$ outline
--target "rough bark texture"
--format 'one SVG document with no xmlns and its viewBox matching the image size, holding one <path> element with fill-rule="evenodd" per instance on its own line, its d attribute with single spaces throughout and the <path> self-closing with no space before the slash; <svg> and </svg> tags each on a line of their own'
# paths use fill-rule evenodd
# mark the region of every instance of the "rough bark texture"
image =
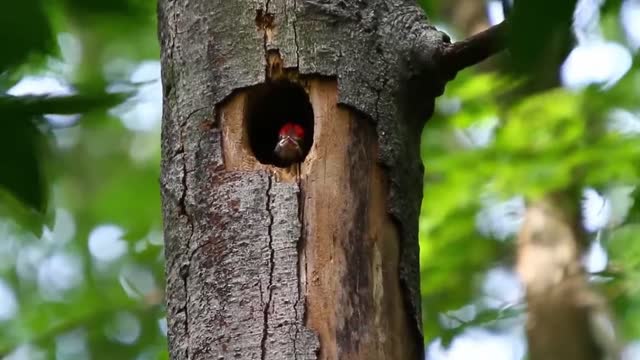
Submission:
<svg viewBox="0 0 640 360">
<path fill-rule="evenodd" d="M 420 131 L 445 83 L 453 74 L 439 66 L 448 38 L 428 24 L 423 13 L 412 0 L 345 1 L 253 0 L 160 0 L 159 5 L 159 30 L 161 43 L 164 102 L 162 145 L 162 186 L 166 249 L 169 338 L 171 359 L 316 359 L 355 359 L 420 358 L 422 350 L 417 230 L 423 171 L 419 151 Z M 322 145 L 321 130 L 299 174 L 253 162 L 242 138 L 242 98 L 244 90 L 266 81 L 276 58 L 286 71 L 300 75 L 312 97 L 333 82 L 333 105 L 335 118 L 320 118 L 317 113 L 322 100 L 313 103 L 317 125 L 329 121 L 345 121 L 351 126 L 335 133 L 342 147 Z M 339 217 L 345 226 L 331 236 L 320 222 L 332 215 L 323 210 L 323 198 L 330 190 L 319 190 L 320 171 L 333 172 L 340 178 L 323 179 L 337 185 L 335 201 L 351 201 L 350 212 Z M 337 166 L 321 150 L 344 151 Z M 333 262 L 327 258 L 327 246 L 344 259 Z M 353 224 L 344 223 L 351 215 Z M 390 333 L 404 328 L 397 336 Z"/>
</svg>

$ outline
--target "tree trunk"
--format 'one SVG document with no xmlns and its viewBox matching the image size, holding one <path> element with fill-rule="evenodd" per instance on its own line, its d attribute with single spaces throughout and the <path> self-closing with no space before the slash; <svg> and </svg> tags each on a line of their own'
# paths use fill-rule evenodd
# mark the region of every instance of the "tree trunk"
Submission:
<svg viewBox="0 0 640 360">
<path fill-rule="evenodd" d="M 421 10 L 410 0 L 344 1 L 268 0 L 197 0 L 183 1 L 159 0 L 159 14 L 163 84 L 162 185 L 166 248 L 167 310 L 171 359 L 421 359 L 422 352 L 417 229 L 422 190 L 422 167 L 419 150 L 420 132 L 433 107 L 433 102 L 455 70 L 440 66 L 448 44 L 447 37 L 430 26 Z M 270 150 L 277 136 L 277 123 L 290 116 L 311 134 L 303 163 L 286 168 L 279 167 Z"/>
<path fill-rule="evenodd" d="M 527 331 L 529 358 L 533 360 L 579 359 L 583 360 L 620 359 L 615 333 L 615 328 L 604 298 L 590 287 L 581 260 L 588 242 L 582 227 L 578 199 L 574 192 L 566 191 L 547 195 L 529 204 L 518 238 L 518 250 L 517 271 L 526 289 L 527 315 Z"/>
</svg>

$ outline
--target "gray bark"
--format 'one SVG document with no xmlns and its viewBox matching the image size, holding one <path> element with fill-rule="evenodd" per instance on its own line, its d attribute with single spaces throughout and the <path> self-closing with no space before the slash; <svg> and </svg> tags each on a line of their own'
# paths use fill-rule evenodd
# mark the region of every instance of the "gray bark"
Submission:
<svg viewBox="0 0 640 360">
<path fill-rule="evenodd" d="M 305 279 L 299 265 L 299 249 L 304 234 L 299 216 L 300 183 L 280 183 L 269 171 L 238 171 L 225 168 L 218 111 L 222 103 L 235 92 L 264 82 L 268 51 L 278 51 L 286 68 L 297 70 L 301 75 L 336 78 L 339 83 L 339 104 L 358 114 L 376 129 L 379 152 L 378 161 L 386 170 L 389 181 L 388 212 L 392 217 L 401 241 L 399 271 L 414 343 L 421 349 L 418 247 L 418 218 L 421 199 L 423 170 L 419 150 L 420 134 L 424 121 L 431 115 L 434 100 L 452 74 L 441 67 L 441 58 L 448 37 L 429 25 L 421 9 L 410 0 L 308 0 L 159 0 L 159 13 L 163 89 L 162 170 L 161 180 L 166 250 L 167 307 L 171 359 L 316 359 L 322 351 L 315 333 L 305 326 Z"/>
</svg>

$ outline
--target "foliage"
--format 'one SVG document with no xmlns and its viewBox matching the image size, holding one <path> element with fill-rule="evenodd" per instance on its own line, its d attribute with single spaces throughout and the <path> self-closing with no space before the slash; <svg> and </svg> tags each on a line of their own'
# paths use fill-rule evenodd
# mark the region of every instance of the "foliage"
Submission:
<svg viewBox="0 0 640 360">
<path fill-rule="evenodd" d="M 640 253 L 636 240 L 640 235 L 638 193 L 634 186 L 640 182 L 640 127 L 638 78 L 640 74 L 637 55 L 622 78 L 610 84 L 603 81 L 584 87 L 556 87 L 526 95 L 519 90 L 528 77 L 540 70 L 534 63 L 536 58 L 544 58 L 547 54 L 537 42 L 550 39 L 541 35 L 540 30 L 558 26 L 545 21 L 567 24 L 566 12 L 529 18 L 516 7 L 514 11 L 512 36 L 519 45 L 510 47 L 510 58 L 522 68 L 498 72 L 465 71 L 449 84 L 423 134 L 423 155 L 426 173 L 420 232 L 424 323 L 426 342 L 439 338 L 444 345 L 470 328 L 479 327 L 502 331 L 515 325 L 503 316 L 502 308 L 517 309 L 521 304 L 521 290 L 502 288 L 498 299 L 486 289 L 493 270 L 512 267 L 514 239 L 526 200 L 552 191 L 571 188 L 595 189 L 606 207 L 607 216 L 600 216 L 596 225 L 590 224 L 593 210 L 583 201 L 585 223 L 592 239 L 606 249 L 607 267 L 599 270 L 598 283 L 609 300 L 625 341 L 637 341 L 640 337 L 640 299 L 637 286 L 640 273 Z M 607 2 L 600 12 L 600 29 L 605 38 L 601 40 L 625 44 L 627 40 L 618 20 L 620 2 Z M 558 8 L 545 2 L 516 1 L 521 7 Z M 504 298 L 509 291 L 519 292 L 519 296 Z M 520 327 L 516 310 L 509 313 Z M 528 25 L 538 30 L 525 30 Z M 561 71 L 557 67 L 545 71 Z"/>
<path fill-rule="evenodd" d="M 159 74 L 157 63 L 137 63 L 146 59 L 156 60 L 158 56 L 153 2 L 134 0 L 105 1 L 99 0 L 26 0 L 5 3 L 0 14 L 0 33 L 5 34 L 0 65 L 0 279 L 0 357 L 9 359 L 70 358 L 112 359 L 117 358 L 158 359 L 167 358 L 163 297 L 164 270 L 158 183 L 159 167 L 159 111 L 136 112 L 132 104 L 145 106 L 149 91 L 158 90 Z M 155 126 L 136 126 L 135 120 L 143 116 Z"/>
</svg>

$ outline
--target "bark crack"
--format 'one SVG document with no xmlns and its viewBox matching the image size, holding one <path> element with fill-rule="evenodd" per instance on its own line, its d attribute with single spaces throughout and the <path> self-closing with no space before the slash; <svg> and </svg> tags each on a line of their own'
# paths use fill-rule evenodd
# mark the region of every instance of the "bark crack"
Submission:
<svg viewBox="0 0 640 360">
<path fill-rule="evenodd" d="M 296 51 L 296 68 L 299 69 L 300 67 L 300 55 L 298 39 L 297 28 L 297 0 L 293 0 L 293 11 L 294 19 L 292 22 L 293 31 L 294 35 L 294 43 Z"/>
<path fill-rule="evenodd" d="M 381 96 L 382 90 L 383 89 L 374 89 L 376 93 L 375 106 L 374 104 L 375 114 L 375 118 L 377 124 L 379 121 L 379 104 Z"/>
<path fill-rule="evenodd" d="M 173 31 L 167 31 L 170 41 L 168 55 L 169 61 L 165 62 L 169 64 L 169 70 L 166 72 L 170 74 L 170 81 L 167 81 L 167 91 L 165 92 L 167 99 L 171 98 L 171 94 L 174 90 L 175 73 L 174 68 L 175 60 L 174 62 L 175 44 L 175 38 L 178 33 L 177 28 L 178 28 L 176 18 L 177 20 L 176 11 L 171 11 L 172 15 L 172 19 L 171 23 L 173 26 Z"/>
<path fill-rule="evenodd" d="M 264 29 L 263 28 L 264 34 L 264 43 L 265 57 L 267 57 L 267 62 L 268 60 L 268 37 L 267 28 L 268 26 L 272 26 L 272 24 L 266 23 Z M 265 18 L 269 18 L 271 14 L 269 12 L 270 0 L 266 0 L 265 7 Z"/>
<path fill-rule="evenodd" d="M 188 281 L 190 268 L 190 264 L 186 263 L 181 266 L 180 272 L 180 276 L 183 281 L 184 290 L 186 295 L 185 302 L 183 309 L 185 321 L 184 320 L 184 325 L 186 337 L 186 342 L 185 357 L 188 360 L 190 359 L 190 347 L 191 339 L 190 335 L 189 326 L 189 315 L 188 306 L 189 300 Z"/>
<path fill-rule="evenodd" d="M 269 13 L 270 0 L 266 0 L 264 10 L 260 9 L 257 10 L 256 23 L 258 27 L 263 33 L 263 48 L 265 60 L 265 80 L 268 80 L 269 76 L 269 70 L 270 64 L 268 46 L 269 37 L 268 32 L 273 26 L 274 19 L 273 15 Z"/>
<path fill-rule="evenodd" d="M 187 239 L 187 249 L 190 249 L 191 241 L 194 233 L 194 229 L 193 218 L 189 211 L 187 210 L 186 199 L 188 189 L 187 186 L 187 178 L 190 172 L 187 169 L 186 165 L 186 161 L 183 153 L 183 169 L 182 184 L 183 190 L 181 196 L 179 200 L 179 204 L 180 210 L 185 217 L 190 228 L 190 233 Z"/>
<path fill-rule="evenodd" d="M 181 266 L 180 273 L 181 279 L 182 277 L 185 294 L 185 299 L 184 310 L 185 318 L 184 327 L 187 340 L 186 343 L 186 359 L 189 359 L 190 344 L 189 317 L 188 305 L 190 300 L 189 297 L 190 293 L 188 288 L 188 284 L 191 261 L 190 257 L 189 260 Z M 186 217 L 188 225 L 190 226 L 190 233 L 187 239 L 187 248 L 189 250 L 194 231 L 194 228 L 192 216 L 187 210 L 186 204 L 187 184 L 187 180 L 188 172 L 186 166 L 186 162 L 183 154 L 183 176 L 182 180 L 183 192 L 182 192 L 179 205 L 181 210 Z"/>
<path fill-rule="evenodd" d="M 186 218 L 187 223 L 190 228 L 190 232 L 187 238 L 186 248 L 190 250 L 194 231 L 194 225 L 193 216 L 188 209 L 187 203 L 188 183 L 188 177 L 194 171 L 187 168 L 186 152 L 184 143 L 185 139 L 185 128 L 192 115 L 205 108 L 199 108 L 188 114 L 180 126 L 180 148 L 177 155 L 182 155 L 182 192 L 178 201 L 179 210 Z M 188 283 L 192 256 L 199 249 L 196 249 L 182 265 L 179 270 L 179 274 L 183 282 L 185 297 L 185 303 L 183 309 L 185 317 L 184 325 L 186 337 L 186 360 L 190 358 L 190 350 L 191 338 L 189 330 L 189 317 L 188 306 L 190 299 L 190 293 L 188 287 Z"/>
<path fill-rule="evenodd" d="M 386 87 L 388 82 L 388 78 L 384 78 L 380 87 L 378 88 L 373 88 L 373 90 L 376 94 L 376 97 L 374 105 L 375 117 L 376 124 L 377 123 L 379 123 L 380 119 L 379 120 L 380 114 L 379 107 L 380 101 L 382 97 L 382 93 Z"/>
<path fill-rule="evenodd" d="M 274 223 L 274 218 L 271 209 L 271 197 L 272 179 L 271 175 L 268 175 L 268 182 L 266 194 L 266 208 L 269 218 L 269 223 L 267 228 L 268 238 L 269 262 L 269 276 L 267 288 L 267 297 L 263 312 L 264 319 L 262 339 L 261 340 L 261 359 L 265 360 L 266 356 L 266 343 L 268 336 L 268 326 L 269 310 L 273 293 L 272 286 L 274 267 L 274 260 L 275 252 L 273 246 L 272 228 Z"/>
<path fill-rule="evenodd" d="M 304 247 L 304 195 L 302 191 L 302 187 L 301 164 L 297 164 L 297 170 L 298 200 L 299 210 L 298 208 L 300 228 L 300 234 L 297 245 L 298 262 L 297 267 L 298 272 L 297 277 L 298 278 L 297 285 L 297 296 L 293 305 L 295 317 L 295 323 L 294 325 L 295 329 L 293 343 L 294 355 L 294 359 L 297 360 L 297 343 L 300 330 L 300 326 L 304 326 L 304 318 L 301 325 L 301 319 L 298 310 L 299 305 L 302 295 L 302 262 Z M 306 265 L 306 259 L 305 261 L 305 267 Z"/>
</svg>

